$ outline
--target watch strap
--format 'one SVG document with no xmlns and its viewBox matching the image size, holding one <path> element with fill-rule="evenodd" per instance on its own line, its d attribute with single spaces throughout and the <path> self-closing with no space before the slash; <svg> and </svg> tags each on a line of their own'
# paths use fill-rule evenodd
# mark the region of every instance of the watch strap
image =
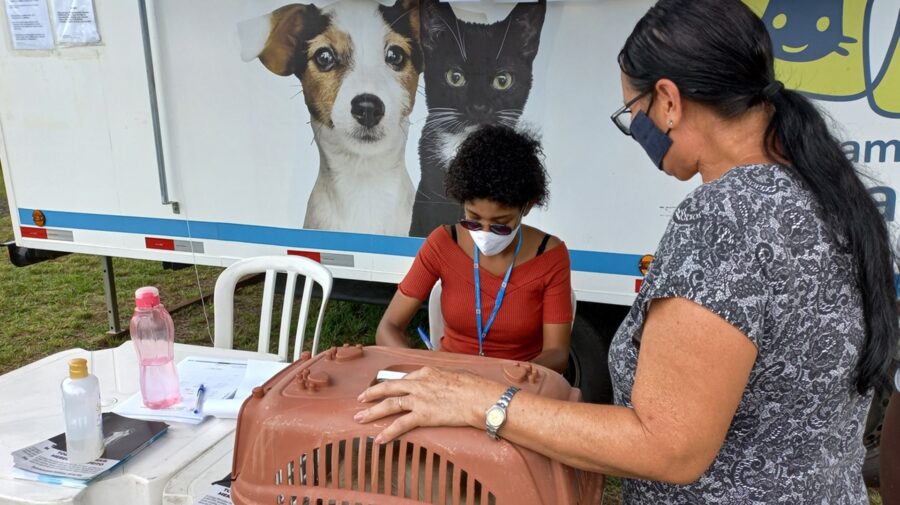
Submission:
<svg viewBox="0 0 900 505">
<path fill-rule="evenodd" d="M 492 407 L 488 409 L 488 412 L 496 407 L 501 409 L 503 411 L 504 415 L 503 421 L 497 426 L 493 426 L 486 422 L 486 429 L 488 436 L 495 440 L 500 440 L 499 433 L 498 433 L 500 429 L 506 421 L 506 412 L 509 404 L 512 398 L 520 389 L 514 386 L 510 386 L 500 397 L 496 403 Z"/>
</svg>

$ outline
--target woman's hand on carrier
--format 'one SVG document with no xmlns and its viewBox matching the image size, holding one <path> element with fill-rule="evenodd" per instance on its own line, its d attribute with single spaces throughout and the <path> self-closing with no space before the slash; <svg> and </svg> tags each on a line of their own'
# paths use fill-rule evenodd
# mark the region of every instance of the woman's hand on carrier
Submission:
<svg viewBox="0 0 900 505">
<path fill-rule="evenodd" d="M 484 428 L 484 413 L 500 396 L 505 389 L 503 385 L 489 381 L 470 373 L 449 371 L 426 367 L 409 374 L 403 379 L 386 381 L 369 388 L 358 397 L 359 402 L 379 402 L 359 412 L 353 418 L 360 423 L 369 423 L 385 417 L 401 414 L 376 436 L 375 443 L 386 443 L 417 427 L 424 426 L 470 426 L 478 428 Z"/>
</svg>

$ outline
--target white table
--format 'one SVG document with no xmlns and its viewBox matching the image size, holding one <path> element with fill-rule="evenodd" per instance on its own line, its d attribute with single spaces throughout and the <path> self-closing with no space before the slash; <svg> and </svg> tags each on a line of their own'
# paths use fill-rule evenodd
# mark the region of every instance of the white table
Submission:
<svg viewBox="0 0 900 505">
<path fill-rule="evenodd" d="M 207 493 L 211 485 L 228 475 L 231 470 L 235 437 L 235 433 L 233 432 L 214 445 L 206 452 L 172 477 L 164 488 L 162 505 L 193 505 L 196 501 Z"/>
<path fill-rule="evenodd" d="M 235 420 L 209 419 L 197 426 L 171 422 L 168 433 L 109 475 L 83 489 L 79 489 L 14 479 L 10 475 L 13 462 L 11 452 L 64 431 L 64 422 L 62 418 L 60 384 L 68 372 L 68 360 L 78 357 L 88 358 L 91 371 L 100 380 L 102 409 L 107 412 L 118 402 L 126 399 L 139 390 L 138 366 L 132 342 L 127 342 L 116 348 L 90 352 L 80 349 L 63 351 L 30 364 L 0 377 L 0 504 L 103 504 L 156 505 L 162 502 L 164 488 L 172 478 L 214 447 L 226 447 L 230 453 L 229 443 L 218 444 L 235 431 Z M 250 359 L 277 359 L 277 356 L 242 351 L 175 344 L 176 362 L 188 356 L 211 356 Z M 173 495 L 174 503 L 188 503 Z M 220 479 L 224 473 L 209 481 Z"/>
</svg>

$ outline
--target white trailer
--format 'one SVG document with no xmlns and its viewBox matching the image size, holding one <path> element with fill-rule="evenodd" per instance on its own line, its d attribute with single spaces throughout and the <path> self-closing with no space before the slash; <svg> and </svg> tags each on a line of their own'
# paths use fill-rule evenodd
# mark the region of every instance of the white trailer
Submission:
<svg viewBox="0 0 900 505">
<path fill-rule="evenodd" d="M 607 117 L 622 104 L 616 56 L 633 25 L 652 3 L 648 0 L 563 0 L 518 4 L 513 0 L 475 0 L 438 4 L 436 0 L 320 0 L 286 7 L 287 0 L 93 0 L 93 11 L 76 16 L 55 10 L 63 0 L 5 0 L 0 21 L 0 152 L 17 247 L 185 263 L 225 266 L 240 258 L 268 254 L 303 254 L 327 264 L 337 278 L 391 284 L 401 280 L 422 242 L 421 230 L 435 225 L 441 203 L 434 186 L 439 170 L 476 115 L 540 130 L 552 183 L 549 207 L 530 213 L 527 222 L 561 237 L 571 250 L 573 285 L 579 302 L 572 357 L 587 398 L 606 387 L 605 351 L 608 340 L 641 284 L 640 258 L 652 254 L 674 208 L 700 182 L 680 183 L 656 171 L 637 144 L 619 132 Z M 776 49 L 778 78 L 816 99 L 842 129 L 846 154 L 872 174 L 872 190 L 890 224 L 896 219 L 896 189 L 900 179 L 900 0 L 744 0 L 767 23 Z M 99 41 L 86 35 L 95 24 Z"/>
<path fill-rule="evenodd" d="M 316 144 L 298 78 L 275 75 L 256 60 L 243 60 L 239 24 L 272 12 L 287 0 L 225 0 L 165 1 L 135 2 L 94 0 L 100 44 L 42 50 L 15 50 L 6 8 L 0 26 L 0 150 L 17 244 L 29 248 L 223 266 L 246 256 L 300 252 L 318 256 L 340 278 L 396 283 L 403 277 L 422 240 L 403 233 L 371 233 L 365 223 L 339 231 L 303 227 L 307 204 L 319 171 L 320 151 L 333 155 Z M 529 223 L 559 235 L 572 250 L 573 282 L 579 301 L 630 304 L 641 276 L 638 263 L 643 254 L 652 253 L 673 209 L 697 183 L 682 184 L 655 171 L 638 146 L 616 130 L 607 117 L 621 102 L 616 55 L 632 25 L 652 2 L 614 0 L 562 1 L 548 3 L 532 70 L 533 84 L 519 121 L 541 131 L 552 185 L 550 205 L 528 216 Z M 898 0 L 845 1 L 842 18 L 829 21 L 842 26 L 846 41 L 822 58 L 811 62 L 778 61 L 784 82 L 816 96 L 845 131 L 847 153 L 872 170 L 889 222 L 895 218 L 895 191 L 900 151 L 900 54 L 896 54 Z M 411 188 L 420 180 L 419 142 L 428 113 L 422 79 L 409 116 L 408 138 L 391 140 L 404 149 L 396 163 L 405 165 Z M 503 20 L 514 3 L 455 2 L 459 19 Z M 783 27 L 805 33 L 807 20 L 788 19 Z M 839 2 L 808 2 L 809 15 L 827 14 L 819 4 Z M 376 209 L 380 202 L 359 201 L 360 208 Z M 766 1 L 747 1 L 763 14 Z"/>
</svg>

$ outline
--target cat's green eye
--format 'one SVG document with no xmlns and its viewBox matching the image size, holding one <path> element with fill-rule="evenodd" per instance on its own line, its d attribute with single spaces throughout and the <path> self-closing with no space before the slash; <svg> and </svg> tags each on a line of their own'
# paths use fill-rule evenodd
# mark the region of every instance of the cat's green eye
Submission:
<svg viewBox="0 0 900 505">
<path fill-rule="evenodd" d="M 445 77 L 448 84 L 453 87 L 461 87 L 466 84 L 466 80 L 465 75 L 460 71 L 455 69 L 451 69 L 446 72 Z"/>
<path fill-rule="evenodd" d="M 492 82 L 492 87 L 498 90 L 504 91 L 508 89 L 512 86 L 513 82 L 513 78 L 512 74 L 506 71 L 504 71 L 497 74 L 494 78 Z"/>
</svg>

